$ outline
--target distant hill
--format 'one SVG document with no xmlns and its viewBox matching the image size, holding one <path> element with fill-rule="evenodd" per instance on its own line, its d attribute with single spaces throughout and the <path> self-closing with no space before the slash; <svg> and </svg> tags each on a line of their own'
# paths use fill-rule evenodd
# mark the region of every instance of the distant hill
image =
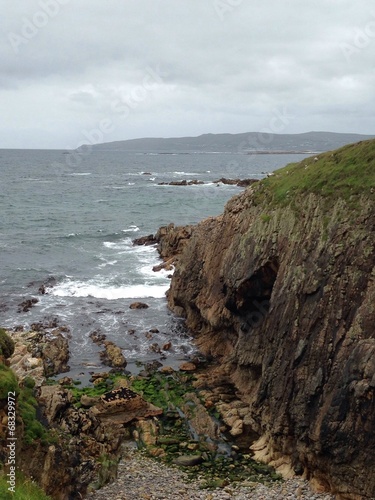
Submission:
<svg viewBox="0 0 375 500">
<path fill-rule="evenodd" d="M 167 138 L 143 138 L 98 144 L 93 145 L 94 150 L 109 151 L 109 150 L 165 153 L 207 153 L 212 152 L 249 153 L 253 152 L 262 153 L 289 152 L 295 153 L 300 152 L 304 153 L 329 151 L 353 143 L 374 138 L 375 136 L 345 133 L 319 132 L 312 132 L 297 134 L 271 134 L 251 132 L 238 134 L 206 134 L 195 137 Z"/>
</svg>

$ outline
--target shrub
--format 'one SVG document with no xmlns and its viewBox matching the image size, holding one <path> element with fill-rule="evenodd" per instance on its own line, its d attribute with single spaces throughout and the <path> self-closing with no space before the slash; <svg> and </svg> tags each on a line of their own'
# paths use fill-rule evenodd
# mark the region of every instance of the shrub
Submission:
<svg viewBox="0 0 375 500">
<path fill-rule="evenodd" d="M 0 399 L 6 399 L 9 392 L 14 392 L 19 393 L 19 389 L 16 376 L 12 370 L 0 362 Z"/>
<path fill-rule="evenodd" d="M 8 358 L 14 353 L 14 342 L 12 338 L 8 335 L 4 329 L 0 328 L 0 355 L 7 359 Z"/>
</svg>

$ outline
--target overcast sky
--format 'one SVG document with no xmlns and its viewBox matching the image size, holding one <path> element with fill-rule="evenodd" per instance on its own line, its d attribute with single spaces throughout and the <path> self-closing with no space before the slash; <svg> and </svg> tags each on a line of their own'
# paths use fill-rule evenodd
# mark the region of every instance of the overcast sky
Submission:
<svg viewBox="0 0 375 500">
<path fill-rule="evenodd" d="M 1 15 L 0 68 L 0 148 L 75 148 L 84 143 L 106 142 L 141 137 L 171 137 L 226 132 L 270 131 L 277 133 L 296 133 L 318 130 L 375 134 L 375 2 L 371 0 L 266 0 L 260 2 L 241 0 L 0 0 Z"/>
</svg>

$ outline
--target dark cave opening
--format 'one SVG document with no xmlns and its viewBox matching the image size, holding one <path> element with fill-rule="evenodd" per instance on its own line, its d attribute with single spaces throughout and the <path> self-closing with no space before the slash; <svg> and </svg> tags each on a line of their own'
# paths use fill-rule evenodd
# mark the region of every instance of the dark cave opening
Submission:
<svg viewBox="0 0 375 500">
<path fill-rule="evenodd" d="M 279 268 L 279 263 L 277 258 L 273 258 L 267 262 L 248 277 L 241 281 L 236 288 L 232 288 L 226 287 L 227 297 L 225 305 L 233 314 L 241 317 L 241 330 L 246 331 L 259 326 L 269 311 L 272 292 L 274 284 L 276 280 Z"/>
</svg>

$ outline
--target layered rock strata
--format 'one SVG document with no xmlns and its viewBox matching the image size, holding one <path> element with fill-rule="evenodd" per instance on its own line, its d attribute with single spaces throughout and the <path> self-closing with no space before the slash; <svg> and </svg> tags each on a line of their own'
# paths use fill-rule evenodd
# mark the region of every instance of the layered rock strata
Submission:
<svg viewBox="0 0 375 500">
<path fill-rule="evenodd" d="M 342 188 L 345 177 L 340 192 L 327 197 L 316 190 L 299 192 L 293 184 L 280 203 L 280 186 L 271 179 L 255 184 L 229 202 L 223 215 L 205 220 L 195 227 L 162 229 L 159 233 L 163 259 L 169 259 L 180 252 L 168 297 L 169 305 L 174 312 L 184 317 L 202 352 L 219 360 L 223 371 L 235 385 L 247 407 L 247 424 L 250 428 L 248 446 L 252 448 L 256 458 L 279 467 L 285 475 L 299 473 L 310 479 L 316 488 L 330 490 L 343 499 L 375 499 L 375 405 L 374 401 L 375 383 L 375 236 L 374 190 L 365 181 L 363 192 L 355 192 L 347 180 L 349 196 Z M 323 162 L 320 157 L 301 165 L 297 174 Z M 345 153 L 337 152 L 329 156 L 336 166 Z M 370 154 L 362 173 L 371 172 L 368 168 L 375 156 Z M 281 181 L 290 173 L 284 170 L 280 175 Z M 363 146 L 359 146 L 357 156 L 363 152 Z M 178 241 L 183 241 L 183 248 L 178 248 Z M 341 173 L 335 166 L 332 171 Z"/>
</svg>

